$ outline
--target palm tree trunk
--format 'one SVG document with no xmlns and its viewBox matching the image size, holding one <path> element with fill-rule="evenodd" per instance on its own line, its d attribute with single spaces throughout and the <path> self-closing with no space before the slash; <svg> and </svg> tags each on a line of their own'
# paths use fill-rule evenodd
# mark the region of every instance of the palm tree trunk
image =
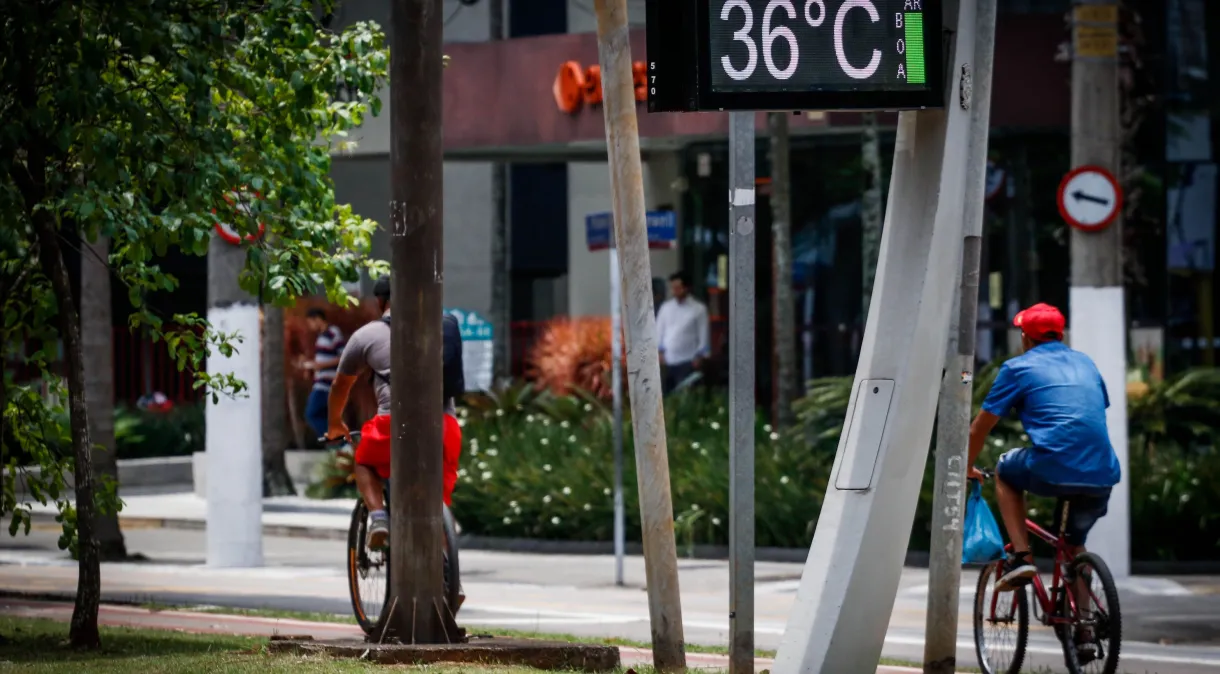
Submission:
<svg viewBox="0 0 1220 674">
<path fill-rule="evenodd" d="M 862 134 L 862 164 L 864 176 L 864 187 L 861 212 L 862 226 L 862 290 L 861 323 L 866 322 L 876 271 L 883 224 L 882 195 L 882 177 L 878 127 L 876 113 L 864 114 L 864 126 Z"/>
<path fill-rule="evenodd" d="M 69 399 L 70 422 L 74 457 L 74 476 L 77 516 L 78 583 L 74 608 L 70 624 L 69 641 L 74 648 L 99 648 L 98 616 L 100 601 L 100 565 L 98 541 L 95 532 L 95 497 L 88 409 L 86 404 L 85 379 L 79 316 L 76 309 L 71 282 L 63 257 L 55 225 L 45 211 L 34 215 L 35 229 L 39 239 L 41 265 L 52 286 L 57 300 L 60 335 L 64 342 L 64 352 Z"/>
<path fill-rule="evenodd" d="M 98 240 L 82 249 L 81 264 L 80 318 L 86 401 L 89 407 L 89 430 L 94 446 L 91 456 L 98 481 L 112 480 L 118 488 L 117 451 L 114 427 L 114 393 L 113 334 L 110 273 L 108 265 L 109 239 L 100 235 Z M 117 513 L 99 511 L 94 517 L 100 557 L 104 561 L 126 560 L 127 552 Z"/>
<path fill-rule="evenodd" d="M 286 465 L 285 454 L 288 428 L 284 352 L 284 313 L 282 308 L 267 305 L 263 306 L 262 340 L 262 398 L 261 396 L 262 416 L 263 497 L 297 495 Z"/>
<path fill-rule="evenodd" d="M 788 113 L 778 112 L 768 115 L 771 141 L 772 187 L 771 197 L 773 244 L 774 327 L 774 349 L 776 365 L 776 379 L 775 424 L 782 428 L 790 426 L 794 420 L 792 404 L 796 396 L 797 375 L 796 370 L 795 300 L 792 285 L 792 268 L 789 139 L 789 126 Z"/>
</svg>

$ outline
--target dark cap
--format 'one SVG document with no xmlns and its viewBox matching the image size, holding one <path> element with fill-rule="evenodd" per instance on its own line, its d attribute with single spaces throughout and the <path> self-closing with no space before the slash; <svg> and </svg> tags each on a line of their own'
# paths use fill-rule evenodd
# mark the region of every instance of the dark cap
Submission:
<svg viewBox="0 0 1220 674">
<path fill-rule="evenodd" d="M 380 299 L 388 299 L 391 295 L 391 275 L 387 275 L 378 278 L 375 282 L 373 290 L 374 296 Z"/>
</svg>

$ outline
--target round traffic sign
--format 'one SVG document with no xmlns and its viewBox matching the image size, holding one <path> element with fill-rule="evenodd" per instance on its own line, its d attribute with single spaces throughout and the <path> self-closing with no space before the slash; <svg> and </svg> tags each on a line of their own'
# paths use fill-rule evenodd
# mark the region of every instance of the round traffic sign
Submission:
<svg viewBox="0 0 1220 674">
<path fill-rule="evenodd" d="M 1122 205 L 1122 192 L 1117 180 L 1109 171 L 1101 167 L 1086 165 L 1072 170 L 1063 179 L 1059 187 L 1057 200 L 1060 214 L 1069 225 L 1085 231 L 1099 231 L 1105 228 L 1117 217 Z"/>
<path fill-rule="evenodd" d="M 243 192 L 238 200 L 238 193 L 229 192 L 223 198 L 236 212 L 248 217 L 250 213 L 249 201 L 253 198 L 261 200 L 261 195 L 257 192 Z M 231 223 L 226 222 L 218 216 L 214 208 L 213 215 L 218 217 L 214 229 L 221 238 L 232 245 L 240 245 L 242 241 L 241 236 Z M 265 224 L 259 221 L 257 233 L 246 235 L 245 240 L 251 242 L 258 240 L 265 233 Z"/>
</svg>

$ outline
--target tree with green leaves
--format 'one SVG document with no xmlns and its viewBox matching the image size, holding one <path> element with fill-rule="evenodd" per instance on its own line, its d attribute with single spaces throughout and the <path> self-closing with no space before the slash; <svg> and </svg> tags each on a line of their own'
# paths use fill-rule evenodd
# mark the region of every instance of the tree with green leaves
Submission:
<svg viewBox="0 0 1220 674">
<path fill-rule="evenodd" d="M 333 302 L 348 301 L 342 283 L 358 280 L 362 267 L 385 266 L 366 258 L 375 224 L 335 201 L 329 173 L 331 152 L 342 149 L 348 132 L 381 108 L 375 94 L 387 75 L 388 56 L 380 28 L 361 22 L 338 34 L 320 25 L 329 4 L 297 0 L 128 0 L 124 2 L 27 0 L 0 5 L 0 311 L 6 364 L 0 398 L 5 475 L 0 513 L 11 517 L 11 533 L 30 528 L 30 501 L 57 503 L 64 532 L 59 544 L 78 555 L 81 571 L 69 640 L 77 647 L 96 647 L 100 578 L 95 517 L 119 507 L 112 480 L 96 480 L 86 394 L 80 316 L 64 250 L 99 256 L 93 243 L 108 238 L 107 268 L 117 287 L 125 287 L 135 308 L 128 323 L 165 343 L 179 368 L 192 370 L 210 400 L 244 394 L 245 383 L 229 376 L 209 376 L 201 365 L 209 352 L 228 354 L 239 348 L 258 348 L 258 335 L 221 334 L 196 315 L 160 315 L 143 302 L 148 294 L 175 290 L 178 281 L 158 262 L 171 248 L 205 256 L 217 217 L 232 210 L 225 197 L 253 195 L 235 226 L 243 236 L 265 227 L 258 244 L 249 246 L 241 286 L 280 306 L 303 294 L 325 292 Z M 55 422 L 66 395 L 70 430 Z M 63 475 L 70 468 L 76 497 L 70 499 Z"/>
</svg>

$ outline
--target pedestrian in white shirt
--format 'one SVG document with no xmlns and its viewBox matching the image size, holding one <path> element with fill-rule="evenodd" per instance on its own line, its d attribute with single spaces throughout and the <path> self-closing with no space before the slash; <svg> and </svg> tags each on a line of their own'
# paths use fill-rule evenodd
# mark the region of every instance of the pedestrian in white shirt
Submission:
<svg viewBox="0 0 1220 674">
<path fill-rule="evenodd" d="M 709 334 L 709 321 L 706 306 L 689 293 L 690 285 L 688 276 L 681 271 L 670 276 L 671 298 L 663 303 L 656 317 L 656 324 L 661 362 L 664 367 L 662 385 L 664 394 L 668 394 L 702 365 L 704 359 L 710 355 Z"/>
</svg>

